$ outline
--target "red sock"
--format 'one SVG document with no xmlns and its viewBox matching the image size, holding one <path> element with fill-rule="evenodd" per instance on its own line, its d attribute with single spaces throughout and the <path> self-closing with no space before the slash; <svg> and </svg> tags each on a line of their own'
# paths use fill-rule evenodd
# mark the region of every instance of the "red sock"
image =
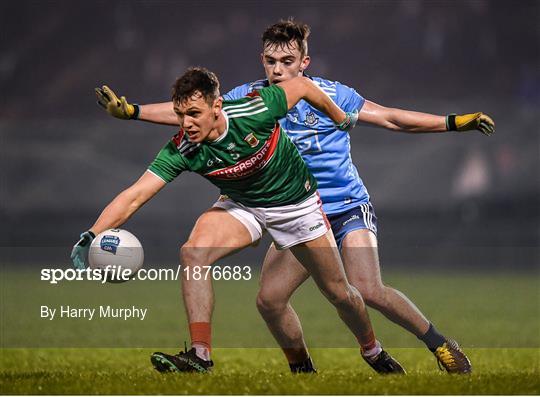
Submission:
<svg viewBox="0 0 540 397">
<path fill-rule="evenodd" d="M 371 330 L 366 334 L 362 335 L 358 340 L 359 343 L 362 351 L 367 351 L 372 349 L 376 347 L 377 343 L 373 330 Z"/>
<path fill-rule="evenodd" d="M 195 322 L 189 324 L 189 327 L 191 339 L 191 345 L 196 344 L 201 345 L 205 347 L 211 352 L 211 324 L 208 322 Z"/>
</svg>

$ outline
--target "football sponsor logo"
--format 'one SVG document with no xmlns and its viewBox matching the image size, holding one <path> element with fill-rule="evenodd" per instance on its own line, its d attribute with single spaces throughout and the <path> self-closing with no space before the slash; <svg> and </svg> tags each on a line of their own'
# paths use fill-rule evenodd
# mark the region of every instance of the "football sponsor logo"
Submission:
<svg viewBox="0 0 540 397">
<path fill-rule="evenodd" d="M 314 231 L 323 226 L 323 223 L 321 222 L 317 223 L 319 224 L 310 227 L 309 230 L 310 231 Z"/>
<path fill-rule="evenodd" d="M 294 123 L 298 123 L 300 117 L 298 112 L 295 107 L 292 110 L 287 113 L 286 118 Z"/>
<path fill-rule="evenodd" d="M 104 251 L 111 252 L 112 254 L 116 254 L 118 246 L 119 246 L 120 242 L 120 238 L 117 236 L 110 235 L 107 235 L 103 236 L 100 242 L 100 248 Z"/>
<path fill-rule="evenodd" d="M 224 161 L 217 157 L 214 157 L 214 159 L 209 159 L 207 162 L 207 166 L 210 167 L 214 165 L 214 164 L 218 164 L 223 163 L 223 162 Z"/>
<path fill-rule="evenodd" d="M 344 226 L 353 221 L 354 220 L 358 220 L 361 218 L 357 215 L 355 214 L 353 215 L 348 219 L 341 224 Z"/>
<path fill-rule="evenodd" d="M 244 139 L 252 148 L 256 147 L 259 143 L 259 141 L 255 136 L 253 133 L 249 133 Z"/>
<path fill-rule="evenodd" d="M 190 359 L 191 358 L 178 357 L 179 361 L 183 361 L 183 362 L 187 363 L 187 365 L 195 369 L 199 372 L 203 373 L 204 372 L 208 372 L 206 371 L 208 370 L 198 363 Z"/>
<path fill-rule="evenodd" d="M 257 152 L 247 158 L 245 158 L 234 165 L 224 168 L 212 171 L 205 174 L 207 176 L 222 179 L 236 179 L 249 176 L 261 169 L 270 161 L 274 154 L 279 140 L 280 132 L 279 124 L 277 123 L 271 136 Z"/>
</svg>

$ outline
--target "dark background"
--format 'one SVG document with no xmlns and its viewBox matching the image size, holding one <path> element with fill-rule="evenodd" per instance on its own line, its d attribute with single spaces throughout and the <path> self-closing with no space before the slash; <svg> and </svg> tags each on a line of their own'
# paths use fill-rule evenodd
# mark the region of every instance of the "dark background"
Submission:
<svg viewBox="0 0 540 397">
<path fill-rule="evenodd" d="M 483 111 L 493 116 L 498 132 L 489 138 L 477 133 L 421 134 L 417 136 L 358 126 L 351 134 L 352 157 L 371 195 L 379 220 L 381 252 L 391 263 L 413 263 L 432 267 L 434 258 L 447 258 L 446 265 L 473 261 L 474 255 L 456 254 L 470 248 L 483 255 L 482 264 L 537 268 L 540 237 L 540 185 L 538 111 L 540 102 L 539 1 L 430 1 L 408 0 L 403 1 L 221 1 L 124 1 L 80 2 L 56 1 L 8 1 L 0 4 L 0 164 L 2 170 L 0 196 L 0 246 L 5 247 L 61 247 L 64 254 L 82 232 L 90 227 L 102 208 L 121 190 L 136 180 L 176 129 L 167 127 L 113 119 L 95 104 L 94 87 L 107 84 L 133 102 L 144 103 L 168 100 L 173 80 L 191 65 L 204 65 L 219 75 L 223 93 L 237 85 L 265 77 L 259 59 L 262 30 L 281 18 L 292 16 L 311 25 L 309 72 L 353 87 L 366 98 L 383 105 L 441 114 Z M 201 177 L 186 174 L 166 188 L 124 227 L 139 236 L 151 260 L 174 260 L 177 247 L 186 239 L 197 216 L 214 202 L 219 192 Z M 429 252 L 424 260 L 413 252 Z"/>
</svg>

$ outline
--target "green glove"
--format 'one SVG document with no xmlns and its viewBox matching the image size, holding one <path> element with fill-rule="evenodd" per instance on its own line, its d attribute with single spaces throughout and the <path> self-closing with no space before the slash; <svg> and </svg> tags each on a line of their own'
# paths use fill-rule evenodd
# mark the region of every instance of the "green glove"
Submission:
<svg viewBox="0 0 540 397">
<path fill-rule="evenodd" d="M 105 85 L 100 88 L 95 88 L 97 99 L 97 103 L 107 111 L 111 116 L 121 119 L 137 119 L 139 114 L 139 106 L 136 104 L 132 104 L 128 103 L 126 98 L 123 95 L 119 100 L 118 96 L 107 86 Z"/>
<path fill-rule="evenodd" d="M 446 117 L 446 126 L 448 131 L 458 131 L 462 132 L 476 130 L 480 130 L 483 134 L 488 136 L 495 132 L 495 123 L 489 116 L 480 112 L 461 115 L 451 114 Z"/>
<path fill-rule="evenodd" d="M 87 262 L 88 254 L 91 243 L 95 237 L 94 233 L 90 231 L 86 231 L 80 235 L 80 239 L 74 246 L 71 253 L 71 257 L 73 264 L 76 269 L 84 269 L 87 267 L 86 262 Z"/>
</svg>

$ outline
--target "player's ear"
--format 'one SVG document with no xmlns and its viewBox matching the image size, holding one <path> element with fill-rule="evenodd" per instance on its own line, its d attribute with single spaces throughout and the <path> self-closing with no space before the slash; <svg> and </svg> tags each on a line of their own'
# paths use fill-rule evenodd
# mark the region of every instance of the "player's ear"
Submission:
<svg viewBox="0 0 540 397">
<path fill-rule="evenodd" d="M 217 118 L 221 112 L 223 103 L 223 99 L 221 96 L 214 100 L 213 110 L 214 114 L 214 116 Z"/>
<path fill-rule="evenodd" d="M 310 59 L 311 60 L 309 56 L 305 56 L 301 62 L 300 69 L 302 72 L 307 69 L 310 63 Z"/>
</svg>

